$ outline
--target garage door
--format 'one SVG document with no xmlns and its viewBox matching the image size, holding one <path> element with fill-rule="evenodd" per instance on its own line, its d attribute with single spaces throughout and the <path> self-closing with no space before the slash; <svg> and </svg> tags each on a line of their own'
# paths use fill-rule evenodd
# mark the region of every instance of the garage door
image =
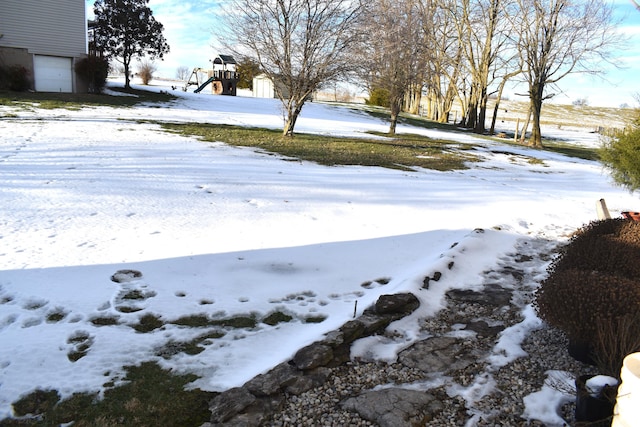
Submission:
<svg viewBox="0 0 640 427">
<path fill-rule="evenodd" d="M 35 87 L 36 91 L 47 92 L 72 92 L 72 58 L 66 58 L 38 55 L 34 56 L 34 71 Z"/>
</svg>

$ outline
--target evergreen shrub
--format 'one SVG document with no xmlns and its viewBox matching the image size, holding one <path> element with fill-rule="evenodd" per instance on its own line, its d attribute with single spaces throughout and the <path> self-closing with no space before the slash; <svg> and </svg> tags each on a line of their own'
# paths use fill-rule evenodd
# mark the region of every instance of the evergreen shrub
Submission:
<svg viewBox="0 0 640 427">
<path fill-rule="evenodd" d="M 88 83 L 88 89 L 89 93 L 101 93 L 105 87 L 109 69 L 109 65 L 106 59 L 93 56 L 89 56 L 78 61 L 75 66 L 75 71 L 82 79 Z"/>
<path fill-rule="evenodd" d="M 614 181 L 618 184 L 631 191 L 640 190 L 640 151 L 638 147 L 640 143 L 640 109 L 639 109 L 635 120 L 630 126 L 607 140 L 599 151 L 601 161 L 609 170 Z"/>
<path fill-rule="evenodd" d="M 0 67 L 0 88 L 21 92 L 28 91 L 31 87 L 31 82 L 29 78 L 30 73 L 28 69 L 20 65 L 13 65 L 8 67 Z"/>
<path fill-rule="evenodd" d="M 388 89 L 378 88 L 372 88 L 369 93 L 370 97 L 366 100 L 366 104 L 369 105 L 379 106 L 389 108 L 390 106 L 390 95 Z"/>
</svg>

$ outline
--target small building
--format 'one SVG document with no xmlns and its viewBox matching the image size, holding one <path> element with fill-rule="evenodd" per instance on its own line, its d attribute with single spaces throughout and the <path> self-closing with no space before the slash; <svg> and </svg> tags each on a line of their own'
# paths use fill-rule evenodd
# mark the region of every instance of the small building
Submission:
<svg viewBox="0 0 640 427">
<path fill-rule="evenodd" d="M 74 68 L 77 61 L 87 56 L 87 22 L 85 12 L 85 0 L 2 0 L 0 7 L 0 67 L 22 66 L 26 70 L 33 90 L 44 92 L 85 92 L 88 86 L 76 74 Z"/>
<path fill-rule="evenodd" d="M 253 97 L 264 98 L 276 98 L 276 84 L 279 84 L 280 91 L 285 99 L 289 97 L 289 91 L 284 85 L 280 83 L 276 83 L 265 74 L 263 73 L 258 75 L 253 78 Z"/>
<path fill-rule="evenodd" d="M 275 98 L 275 90 L 274 85 L 272 80 L 264 74 L 259 74 L 253 78 L 253 90 L 252 88 L 253 97 L 264 98 Z"/>
</svg>

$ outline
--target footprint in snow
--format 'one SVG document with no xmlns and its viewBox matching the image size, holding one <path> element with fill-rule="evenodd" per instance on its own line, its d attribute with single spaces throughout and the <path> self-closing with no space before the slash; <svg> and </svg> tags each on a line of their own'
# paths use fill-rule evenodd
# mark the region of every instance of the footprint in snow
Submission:
<svg viewBox="0 0 640 427">
<path fill-rule="evenodd" d="M 147 289 L 148 285 L 142 281 L 143 277 L 141 271 L 130 270 L 119 270 L 110 277 L 112 281 L 121 285 L 120 288 L 110 304 L 117 311 L 121 313 L 132 313 L 141 311 L 146 308 L 143 303 L 148 299 L 157 296 L 155 291 Z"/>
</svg>

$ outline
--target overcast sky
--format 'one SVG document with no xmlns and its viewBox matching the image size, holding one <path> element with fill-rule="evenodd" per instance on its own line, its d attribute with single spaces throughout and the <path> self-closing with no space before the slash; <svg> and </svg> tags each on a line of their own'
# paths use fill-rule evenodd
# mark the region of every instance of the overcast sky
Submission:
<svg viewBox="0 0 640 427">
<path fill-rule="evenodd" d="M 150 0 L 149 4 L 157 20 L 162 23 L 165 29 L 164 34 L 171 48 L 170 52 L 163 61 L 157 61 L 158 77 L 175 78 L 177 67 L 185 66 L 191 69 L 196 67 L 209 68 L 211 58 L 220 52 L 212 34 L 219 15 L 222 13 L 221 6 L 226 1 L 222 0 Z M 585 75 L 575 75 L 568 77 L 560 82 L 561 92 L 554 98 L 553 102 L 569 104 L 578 99 L 586 98 L 590 105 L 618 107 L 622 104 L 636 105 L 633 95 L 640 92 L 640 83 L 637 76 L 640 70 L 640 11 L 636 10 L 630 0 L 614 0 L 616 15 L 623 20 L 619 30 L 630 37 L 628 47 L 620 52 L 620 59 L 625 68 L 617 69 L 612 66 L 608 67 L 605 77 L 596 77 Z M 86 0 L 88 17 L 93 17 L 93 0 Z M 512 94 L 512 99 L 519 99 Z"/>
</svg>

